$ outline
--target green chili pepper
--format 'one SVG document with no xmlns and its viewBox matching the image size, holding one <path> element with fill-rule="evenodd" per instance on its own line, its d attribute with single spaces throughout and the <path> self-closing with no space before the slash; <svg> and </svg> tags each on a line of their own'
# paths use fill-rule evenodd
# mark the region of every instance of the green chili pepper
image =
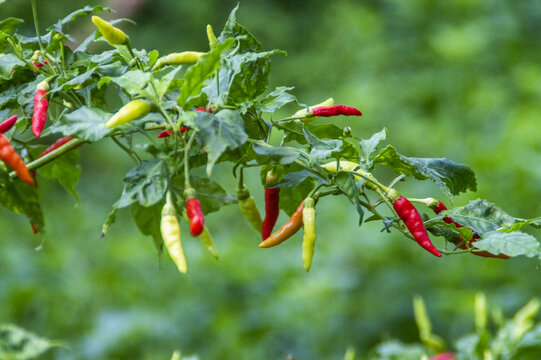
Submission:
<svg viewBox="0 0 541 360">
<path fill-rule="evenodd" d="M 244 185 L 240 185 L 237 189 L 237 197 L 241 211 L 256 231 L 261 233 L 262 225 L 262 219 L 254 200 L 251 196 L 248 189 Z"/>
<path fill-rule="evenodd" d="M 302 255 L 303 265 L 306 271 L 309 271 L 312 263 L 313 256 L 316 237 L 315 230 L 315 213 L 314 200 L 309 197 L 304 200 L 304 204 L 302 212 L 302 216 L 303 222 L 304 232 L 302 248 Z"/>
<path fill-rule="evenodd" d="M 149 113 L 151 109 L 151 104 L 146 101 L 138 99 L 130 102 L 125 105 L 116 113 L 112 116 L 106 124 L 106 128 L 111 128 L 119 125 L 124 124 L 141 117 Z"/>
<path fill-rule="evenodd" d="M 218 41 L 213 31 L 213 29 L 211 25 L 207 25 L 206 29 L 208 38 L 209 44 L 210 49 L 212 49 L 217 45 Z"/>
<path fill-rule="evenodd" d="M 203 230 L 199 236 L 201 240 L 202 243 L 208 251 L 213 258 L 218 259 L 219 259 L 219 256 L 216 247 L 208 230 L 205 226 L 204 226 Z"/>
<path fill-rule="evenodd" d="M 163 66 L 168 65 L 192 65 L 196 63 L 202 56 L 206 54 L 205 52 L 186 51 L 179 53 L 172 53 L 165 56 L 159 58 L 154 65 L 153 69 L 157 69 Z"/>
<path fill-rule="evenodd" d="M 121 30 L 115 27 L 108 22 L 97 16 L 93 16 L 92 21 L 101 33 L 107 42 L 111 45 L 125 45 L 129 43 L 129 37 Z"/>
<path fill-rule="evenodd" d="M 168 192 L 165 205 L 162 210 L 161 222 L 160 227 L 162 237 L 170 256 L 177 266 L 178 270 L 182 273 L 187 273 L 187 264 L 181 242 L 181 232 L 180 227 L 174 206 L 171 198 L 171 194 Z"/>
</svg>

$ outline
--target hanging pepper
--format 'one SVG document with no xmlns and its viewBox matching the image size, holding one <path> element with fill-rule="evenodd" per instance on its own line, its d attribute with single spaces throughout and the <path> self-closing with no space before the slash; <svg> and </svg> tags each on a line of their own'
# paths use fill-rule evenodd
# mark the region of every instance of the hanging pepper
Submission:
<svg viewBox="0 0 541 360">
<path fill-rule="evenodd" d="M 483 257 L 497 258 L 504 259 L 509 259 L 509 256 L 502 254 L 495 255 L 487 251 L 473 251 L 472 254 Z M 437 206 L 432 206 L 433 211 L 437 214 L 448 209 L 441 201 L 437 201 Z M 464 226 L 454 221 L 449 217 L 444 217 L 443 221 L 448 224 L 454 224 L 458 228 L 462 227 Z M 458 244 L 457 242 L 457 247 L 464 250 L 469 249 L 462 237 L 460 237 Z M 481 237 L 476 233 L 474 233 L 470 241 L 469 246 Z"/>
<path fill-rule="evenodd" d="M 13 127 L 17 120 L 17 115 L 13 115 L 1 123 L 0 124 L 0 133 L 4 133 L 8 131 Z"/>
<path fill-rule="evenodd" d="M 26 165 L 19 155 L 17 154 L 7 138 L 2 134 L 0 134 L 0 159 L 7 165 L 12 168 L 22 181 L 32 186 L 34 182 L 32 178 Z"/>
<path fill-rule="evenodd" d="M 182 273 L 187 273 L 187 264 L 181 242 L 181 234 L 180 227 L 174 206 L 172 201 L 170 192 L 167 193 L 166 201 L 162 210 L 160 228 L 162 237 L 170 256 L 177 266 L 178 270 Z"/>
<path fill-rule="evenodd" d="M 253 198 L 251 196 L 248 189 L 242 184 L 239 184 L 236 191 L 239 204 L 241 210 L 245 217 L 256 231 L 261 232 L 262 226 L 262 221 L 261 216 Z"/>
<path fill-rule="evenodd" d="M 263 240 L 267 239 L 271 234 L 279 215 L 279 198 L 280 188 L 268 188 L 278 181 L 274 170 L 269 170 L 266 175 L 265 200 L 265 217 L 262 224 L 262 230 L 261 232 Z"/>
<path fill-rule="evenodd" d="M 168 137 L 173 134 L 173 130 L 164 130 L 160 132 L 157 137 L 159 138 L 163 138 Z M 185 127 L 181 127 L 179 130 L 179 133 L 183 133 L 190 130 L 190 129 Z"/>
<path fill-rule="evenodd" d="M 74 139 L 74 138 L 70 136 L 65 136 L 67 137 L 63 137 L 58 140 L 46 149 L 37 157 L 40 158 L 59 148 L 68 142 Z"/>
<path fill-rule="evenodd" d="M 353 107 L 342 105 L 333 105 L 331 106 L 322 106 L 313 108 L 312 112 L 311 112 L 313 116 L 317 116 L 328 117 L 341 115 L 350 116 L 360 116 L 363 114 L 359 110 Z"/>
<path fill-rule="evenodd" d="M 179 53 L 172 53 L 165 56 L 159 58 L 156 62 L 153 67 L 154 70 L 166 65 L 192 65 L 196 63 L 202 56 L 206 54 L 205 52 L 186 51 Z"/>
<path fill-rule="evenodd" d="M 301 119 L 301 121 L 305 122 L 309 122 L 314 120 L 318 117 L 310 116 L 312 117 L 306 117 L 314 108 L 324 106 L 329 106 L 334 105 L 334 100 L 332 97 L 318 104 L 311 106 L 309 106 L 308 111 L 306 108 L 298 111 L 294 113 L 291 117 L 293 118 L 297 118 Z"/>
<path fill-rule="evenodd" d="M 92 16 L 92 21 L 101 33 L 107 42 L 111 45 L 127 45 L 129 42 L 129 37 L 121 30 L 117 28 L 108 22 L 97 16 Z"/>
<path fill-rule="evenodd" d="M 281 228 L 259 244 L 259 247 L 263 248 L 267 248 L 272 247 L 278 245 L 292 236 L 299 231 L 303 224 L 303 202 L 301 202 L 296 210 L 290 218 Z"/>
<path fill-rule="evenodd" d="M 307 197 L 304 202 L 302 213 L 302 219 L 304 230 L 303 242 L 302 247 L 302 257 L 303 265 L 306 271 L 309 271 L 312 263 L 313 256 L 316 237 L 315 230 L 315 210 L 314 201 L 312 197 Z"/>
<path fill-rule="evenodd" d="M 119 125 L 124 124 L 144 116 L 150 112 L 152 107 L 150 103 L 146 101 L 138 99 L 129 102 L 117 111 L 109 120 L 106 124 L 106 128 L 111 128 Z"/>
<path fill-rule="evenodd" d="M 203 214 L 200 202 L 195 196 L 195 191 L 191 188 L 186 190 L 186 194 L 188 198 L 186 202 L 186 209 L 187 215 L 190 221 L 190 232 L 192 236 L 196 236 L 200 235 L 203 231 L 204 227 L 204 214 Z"/>
<path fill-rule="evenodd" d="M 401 220 L 402 220 L 418 244 L 426 250 L 436 256 L 441 257 L 441 253 L 434 246 L 430 240 L 422 218 L 421 216 L 411 202 L 404 197 L 401 196 L 393 202 L 393 207 Z"/>
<path fill-rule="evenodd" d="M 39 138 L 40 136 L 46 121 L 47 110 L 49 105 L 47 97 L 44 96 L 49 90 L 49 86 L 47 81 L 43 81 L 36 86 L 36 92 L 34 98 L 34 107 L 33 111 L 32 124 L 31 128 L 34 135 Z"/>
<path fill-rule="evenodd" d="M 213 31 L 213 29 L 211 25 L 207 25 L 206 30 L 210 49 L 212 49 L 217 45 L 218 41 Z"/>
<path fill-rule="evenodd" d="M 208 230 L 204 225 L 203 230 L 199 236 L 201 240 L 202 243 L 208 251 L 213 258 L 218 259 L 219 259 L 219 256 L 216 247 Z"/>
</svg>

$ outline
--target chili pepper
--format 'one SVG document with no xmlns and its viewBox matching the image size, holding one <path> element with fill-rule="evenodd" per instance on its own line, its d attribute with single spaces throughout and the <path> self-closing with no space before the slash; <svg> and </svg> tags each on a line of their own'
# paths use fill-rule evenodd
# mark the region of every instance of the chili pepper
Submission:
<svg viewBox="0 0 541 360">
<path fill-rule="evenodd" d="M 188 217 L 190 221 L 190 232 L 193 236 L 197 236 L 201 234 L 204 228 L 204 215 L 199 200 L 194 197 L 192 188 L 187 191 L 188 195 L 188 199 L 186 202 L 186 210 Z"/>
<path fill-rule="evenodd" d="M 353 107 L 342 105 L 334 105 L 330 106 L 325 106 L 315 107 L 312 111 L 313 116 L 317 116 L 328 117 L 340 115 L 353 116 L 360 116 L 363 114 L 359 110 Z"/>
<path fill-rule="evenodd" d="M 163 138 L 168 137 L 172 134 L 173 134 L 173 130 L 163 130 L 163 131 L 159 133 L 157 137 L 159 138 Z M 180 133 L 183 133 L 190 130 L 190 129 L 185 127 L 181 127 L 179 130 Z"/>
<path fill-rule="evenodd" d="M 31 223 L 30 225 L 31 225 L 32 230 L 34 234 L 37 234 L 39 231 L 35 224 Z"/>
<path fill-rule="evenodd" d="M 40 158 L 59 148 L 68 142 L 74 139 L 74 138 L 70 136 L 65 136 L 67 137 L 63 137 L 58 140 L 46 149 L 37 157 Z"/>
<path fill-rule="evenodd" d="M 251 196 L 248 189 L 242 184 L 239 184 L 239 187 L 237 187 L 237 197 L 239 204 L 241 210 L 245 217 L 256 231 L 261 232 L 262 228 L 262 221 L 261 216 L 253 198 Z"/>
<path fill-rule="evenodd" d="M 262 224 L 262 230 L 261 232 L 263 240 L 267 239 L 271 234 L 279 215 L 279 198 L 280 188 L 269 188 L 269 186 L 272 186 L 277 180 L 274 170 L 269 170 L 266 175 L 265 200 L 265 217 Z"/>
<path fill-rule="evenodd" d="M 483 257 L 497 258 L 504 259 L 509 259 L 509 256 L 502 254 L 495 255 L 487 251 L 473 251 L 472 254 Z M 447 210 L 447 207 L 439 200 L 436 207 L 432 207 L 434 212 L 438 214 L 442 211 Z M 448 224 L 454 224 L 458 229 L 464 226 L 454 221 L 449 217 L 444 217 L 443 221 Z M 460 236 L 459 242 L 456 244 L 458 248 L 465 250 L 469 248 Z M 481 237 L 477 233 L 474 233 L 469 243 L 469 246 Z"/>
<path fill-rule="evenodd" d="M 295 118 L 299 118 L 304 122 L 309 122 L 314 120 L 317 118 L 314 116 L 307 118 L 306 117 L 314 108 L 324 106 L 329 106 L 334 105 L 334 100 L 332 97 L 318 104 L 311 106 L 309 106 L 308 111 L 306 108 L 298 111 L 291 116 L 291 117 Z"/>
<path fill-rule="evenodd" d="M 263 248 L 267 248 L 272 247 L 278 245 L 292 236 L 299 231 L 303 224 L 303 205 L 304 201 L 302 201 L 296 210 L 290 218 L 281 228 L 259 244 L 259 247 Z"/>
<path fill-rule="evenodd" d="M 19 155 L 17 154 L 7 138 L 2 134 L 0 134 L 0 159 L 7 165 L 12 168 L 22 181 L 32 186 L 34 182 L 32 178 L 26 165 Z"/>
<path fill-rule="evenodd" d="M 441 257 L 441 253 L 436 249 L 430 240 L 422 218 L 420 214 L 409 200 L 402 196 L 393 202 L 393 207 L 399 217 L 404 223 L 418 244 L 426 250 L 436 256 Z"/>
<path fill-rule="evenodd" d="M 160 228 L 162 237 L 170 255 L 170 256 L 177 266 L 178 270 L 182 273 L 187 273 L 187 264 L 181 242 L 181 234 L 180 227 L 174 206 L 172 202 L 171 193 L 167 193 L 166 201 L 162 210 Z"/>
<path fill-rule="evenodd" d="M 158 58 L 152 69 L 157 69 L 163 66 L 168 65 L 192 65 L 196 63 L 202 56 L 206 54 L 205 52 L 186 51 L 179 53 L 172 53 L 165 56 Z"/>
<path fill-rule="evenodd" d="M 46 64 L 48 64 L 47 60 L 44 60 L 43 63 L 38 62 L 34 62 L 33 64 L 35 67 L 40 68 L 44 66 Z"/>
<path fill-rule="evenodd" d="M 111 128 L 119 125 L 124 124 L 144 116 L 150 112 L 151 108 L 151 104 L 149 102 L 142 100 L 138 99 L 129 102 L 116 112 L 109 120 L 106 124 L 106 128 Z"/>
<path fill-rule="evenodd" d="M 17 120 L 17 115 L 13 115 L 1 123 L 0 124 L 0 133 L 4 133 L 10 130 L 16 122 Z"/>
<path fill-rule="evenodd" d="M 453 353 L 447 352 L 443 352 L 445 353 L 440 353 L 430 358 L 430 360 L 454 360 L 456 359 Z"/>
<path fill-rule="evenodd" d="M 209 23 L 206 28 L 209 45 L 210 49 L 212 49 L 217 45 L 218 41 L 213 31 L 213 29 L 211 25 Z"/>
<path fill-rule="evenodd" d="M 211 113 L 213 112 L 211 108 L 207 108 L 203 106 L 196 108 L 195 111 L 200 112 L 207 112 Z"/>
<path fill-rule="evenodd" d="M 302 248 L 302 255 L 303 265 L 306 271 L 309 271 L 312 263 L 313 256 L 316 237 L 315 230 L 315 212 L 314 201 L 310 196 L 304 200 L 304 203 L 302 213 L 302 220 L 304 228 L 304 232 Z"/>
<path fill-rule="evenodd" d="M 47 110 L 49 105 L 47 97 L 44 96 L 48 92 L 49 88 L 47 81 L 43 81 L 37 85 L 34 100 L 34 105 L 32 121 L 32 131 L 35 136 L 39 138 L 40 136 L 46 121 Z"/>
<path fill-rule="evenodd" d="M 121 30 L 117 28 L 108 22 L 97 16 L 92 16 L 92 21 L 101 33 L 107 42 L 111 45 L 125 45 L 129 43 L 129 37 Z"/>
<path fill-rule="evenodd" d="M 218 259 L 219 259 L 219 256 L 216 247 L 208 230 L 206 227 L 203 227 L 203 230 L 200 235 L 199 234 L 202 243 L 208 251 L 213 258 Z"/>
</svg>

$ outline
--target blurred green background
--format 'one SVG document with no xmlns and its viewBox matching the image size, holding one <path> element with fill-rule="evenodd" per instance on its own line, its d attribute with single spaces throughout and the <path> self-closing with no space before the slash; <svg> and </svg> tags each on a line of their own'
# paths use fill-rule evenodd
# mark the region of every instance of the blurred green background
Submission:
<svg viewBox="0 0 541 360">
<path fill-rule="evenodd" d="M 80 204 L 53 181 L 39 180 L 48 233 L 42 238 L 34 236 L 26 219 L 0 209 L 0 322 L 11 322 L 47 337 L 65 341 L 67 347 L 48 352 L 46 359 L 168 359 L 175 348 L 204 359 L 285 359 L 289 353 L 297 359 L 341 359 L 348 345 L 363 354 L 383 339 L 394 337 L 411 342 L 418 339 L 410 300 L 417 294 L 424 296 L 437 333 L 450 340 L 473 330 L 472 309 L 474 292 L 482 291 L 509 315 L 541 291 L 538 263 L 531 259 L 492 260 L 469 255 L 435 258 L 400 235 L 381 233 L 381 224 L 369 223 L 358 229 L 355 210 L 346 200 L 325 198 L 317 207 L 317 251 L 311 273 L 304 273 L 301 260 L 301 234 L 279 247 L 264 251 L 257 247 L 259 239 L 234 205 L 206 219 L 222 258 L 214 261 L 184 227 L 183 236 L 190 272 L 182 277 L 166 254 L 159 260 L 150 238 L 141 237 L 128 214 L 123 212 L 105 239 L 97 238 L 112 204 L 121 195 L 123 174 L 133 166 L 129 158 L 115 147 L 104 142 L 80 149 L 82 176 L 78 186 Z M 541 216 L 541 131 L 539 119 L 541 112 L 541 2 L 492 0 L 429 1 L 351 0 L 317 1 L 255 0 L 241 3 L 238 19 L 269 49 L 279 48 L 288 52 L 288 56 L 274 56 L 271 86 L 295 86 L 294 94 L 308 105 L 332 96 L 336 102 L 356 106 L 363 111 L 362 119 L 336 119 L 337 126 L 352 126 L 355 135 L 366 138 L 385 127 L 389 130 L 388 141 L 405 155 L 419 157 L 447 157 L 470 166 L 476 171 L 479 191 L 453 199 L 456 207 L 480 196 L 494 202 L 516 217 Z M 236 1 L 120 0 L 90 3 L 110 6 L 120 11 L 105 17 L 130 16 L 138 25 L 122 24 L 136 48 L 157 49 L 163 54 L 173 51 L 208 49 L 204 26 L 210 22 L 218 34 Z M 61 17 L 89 3 L 78 0 L 37 1 L 42 31 Z M 8 0 L 0 6 L 1 17 L 21 17 L 26 21 L 20 32 L 33 35 L 30 1 Z M 409 180 L 397 188 L 412 197 L 443 196 L 434 185 Z M 235 190 L 229 166 L 221 166 L 216 173 L 217 179 L 231 194 Z M 248 172 L 248 182 L 261 210 L 264 203 L 257 172 Z M 92 29 L 90 20 L 84 17 L 70 28 L 80 41 Z M 383 171 L 377 174 L 390 181 L 394 175 Z M 284 115 L 297 109 L 285 108 Z M 287 218 L 282 212 L 279 224 Z"/>
</svg>

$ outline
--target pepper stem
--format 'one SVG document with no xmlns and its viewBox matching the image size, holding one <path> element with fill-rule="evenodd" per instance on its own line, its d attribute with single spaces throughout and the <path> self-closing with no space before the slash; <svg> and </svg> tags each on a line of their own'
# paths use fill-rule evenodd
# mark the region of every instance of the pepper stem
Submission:
<svg viewBox="0 0 541 360">
<path fill-rule="evenodd" d="M 194 128 L 194 130 L 189 140 L 185 146 L 184 155 L 184 160 L 185 180 L 185 185 L 186 191 L 189 191 L 191 188 L 189 177 L 189 171 L 188 154 L 192 144 L 195 138 L 197 132 Z"/>
</svg>

